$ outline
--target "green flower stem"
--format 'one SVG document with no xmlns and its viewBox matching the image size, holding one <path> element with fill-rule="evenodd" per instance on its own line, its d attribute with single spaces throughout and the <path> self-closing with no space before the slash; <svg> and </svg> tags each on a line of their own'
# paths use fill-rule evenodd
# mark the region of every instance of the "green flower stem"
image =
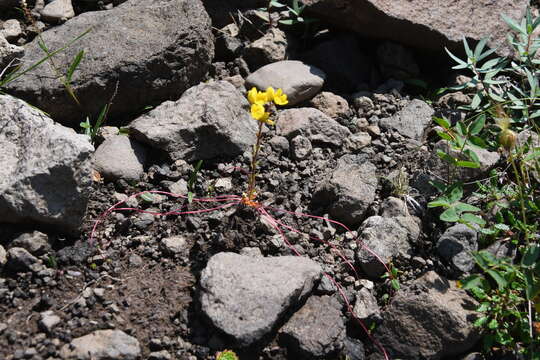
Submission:
<svg viewBox="0 0 540 360">
<path fill-rule="evenodd" d="M 253 148 L 250 169 L 248 188 L 247 192 L 247 196 L 248 200 L 253 200 L 255 197 L 255 185 L 256 175 L 257 159 L 261 144 L 262 138 L 262 134 L 263 124 L 260 120 L 257 134 L 257 139 L 256 143 Z"/>
</svg>

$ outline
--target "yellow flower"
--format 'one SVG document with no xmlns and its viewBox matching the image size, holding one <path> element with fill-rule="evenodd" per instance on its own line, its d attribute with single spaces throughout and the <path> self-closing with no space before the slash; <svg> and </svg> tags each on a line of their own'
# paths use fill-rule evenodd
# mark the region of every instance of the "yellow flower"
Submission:
<svg viewBox="0 0 540 360">
<path fill-rule="evenodd" d="M 248 91 L 248 101 L 252 104 L 256 104 L 263 105 L 268 101 L 266 92 L 262 92 L 258 91 L 254 86 L 252 89 Z"/>
<path fill-rule="evenodd" d="M 275 90 L 274 91 L 273 87 L 268 87 L 266 91 L 267 99 L 270 102 L 274 100 Z"/>
<path fill-rule="evenodd" d="M 269 120 L 270 113 L 265 111 L 265 109 L 263 105 L 259 104 L 252 104 L 251 109 L 251 114 L 253 118 L 259 121 L 266 123 L 270 125 L 274 125 L 273 121 Z"/>
<path fill-rule="evenodd" d="M 280 88 L 274 93 L 273 94 L 273 101 L 278 105 L 284 105 L 288 104 L 288 102 L 287 95 L 283 93 L 282 89 Z"/>
</svg>

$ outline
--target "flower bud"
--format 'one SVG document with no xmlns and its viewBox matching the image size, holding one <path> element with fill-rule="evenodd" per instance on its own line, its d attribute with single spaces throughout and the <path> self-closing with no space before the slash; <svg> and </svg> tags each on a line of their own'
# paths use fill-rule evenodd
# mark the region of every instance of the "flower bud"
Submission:
<svg viewBox="0 0 540 360">
<path fill-rule="evenodd" d="M 514 147 L 516 143 L 517 137 L 516 133 L 511 130 L 507 129 L 504 129 L 499 135 L 499 143 L 505 150 L 509 151 Z"/>
</svg>

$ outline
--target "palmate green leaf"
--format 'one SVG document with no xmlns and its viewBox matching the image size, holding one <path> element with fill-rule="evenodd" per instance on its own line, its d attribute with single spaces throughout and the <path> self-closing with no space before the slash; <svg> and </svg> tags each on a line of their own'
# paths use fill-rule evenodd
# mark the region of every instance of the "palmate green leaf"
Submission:
<svg viewBox="0 0 540 360">
<path fill-rule="evenodd" d="M 507 287 L 508 283 L 501 274 L 497 271 L 493 269 L 486 269 L 485 272 L 489 275 L 490 275 L 492 279 L 496 282 L 499 289 L 500 290 L 502 291 L 503 290 Z"/>
<path fill-rule="evenodd" d="M 439 217 L 441 221 L 450 222 L 457 222 L 459 221 L 459 217 L 455 207 L 453 206 L 451 206 L 442 213 L 441 214 Z"/>
</svg>

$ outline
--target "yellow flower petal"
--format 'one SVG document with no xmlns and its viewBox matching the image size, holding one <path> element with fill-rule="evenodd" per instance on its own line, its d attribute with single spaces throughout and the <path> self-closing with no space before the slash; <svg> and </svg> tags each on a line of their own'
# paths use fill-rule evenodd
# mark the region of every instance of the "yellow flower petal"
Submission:
<svg viewBox="0 0 540 360">
<path fill-rule="evenodd" d="M 267 101 L 273 101 L 274 99 L 275 89 L 274 91 L 273 87 L 268 87 L 266 90 L 267 97 Z"/>
<path fill-rule="evenodd" d="M 284 105 L 288 104 L 288 102 L 287 95 L 283 93 L 282 89 L 280 88 L 275 92 L 273 100 L 277 105 Z"/>
<path fill-rule="evenodd" d="M 263 105 L 267 103 L 268 101 L 266 92 L 261 92 L 259 91 L 256 96 L 255 99 L 255 103 L 258 104 Z"/>
<path fill-rule="evenodd" d="M 247 98 L 248 96 L 248 102 L 249 100 L 250 104 L 254 104 L 256 102 L 257 90 L 254 86 L 252 89 L 248 91 Z"/>
<path fill-rule="evenodd" d="M 251 109 L 251 114 L 253 118 L 257 120 L 261 120 L 265 115 L 266 114 L 264 106 L 260 104 L 254 103 L 256 104 L 252 104 Z"/>
</svg>

